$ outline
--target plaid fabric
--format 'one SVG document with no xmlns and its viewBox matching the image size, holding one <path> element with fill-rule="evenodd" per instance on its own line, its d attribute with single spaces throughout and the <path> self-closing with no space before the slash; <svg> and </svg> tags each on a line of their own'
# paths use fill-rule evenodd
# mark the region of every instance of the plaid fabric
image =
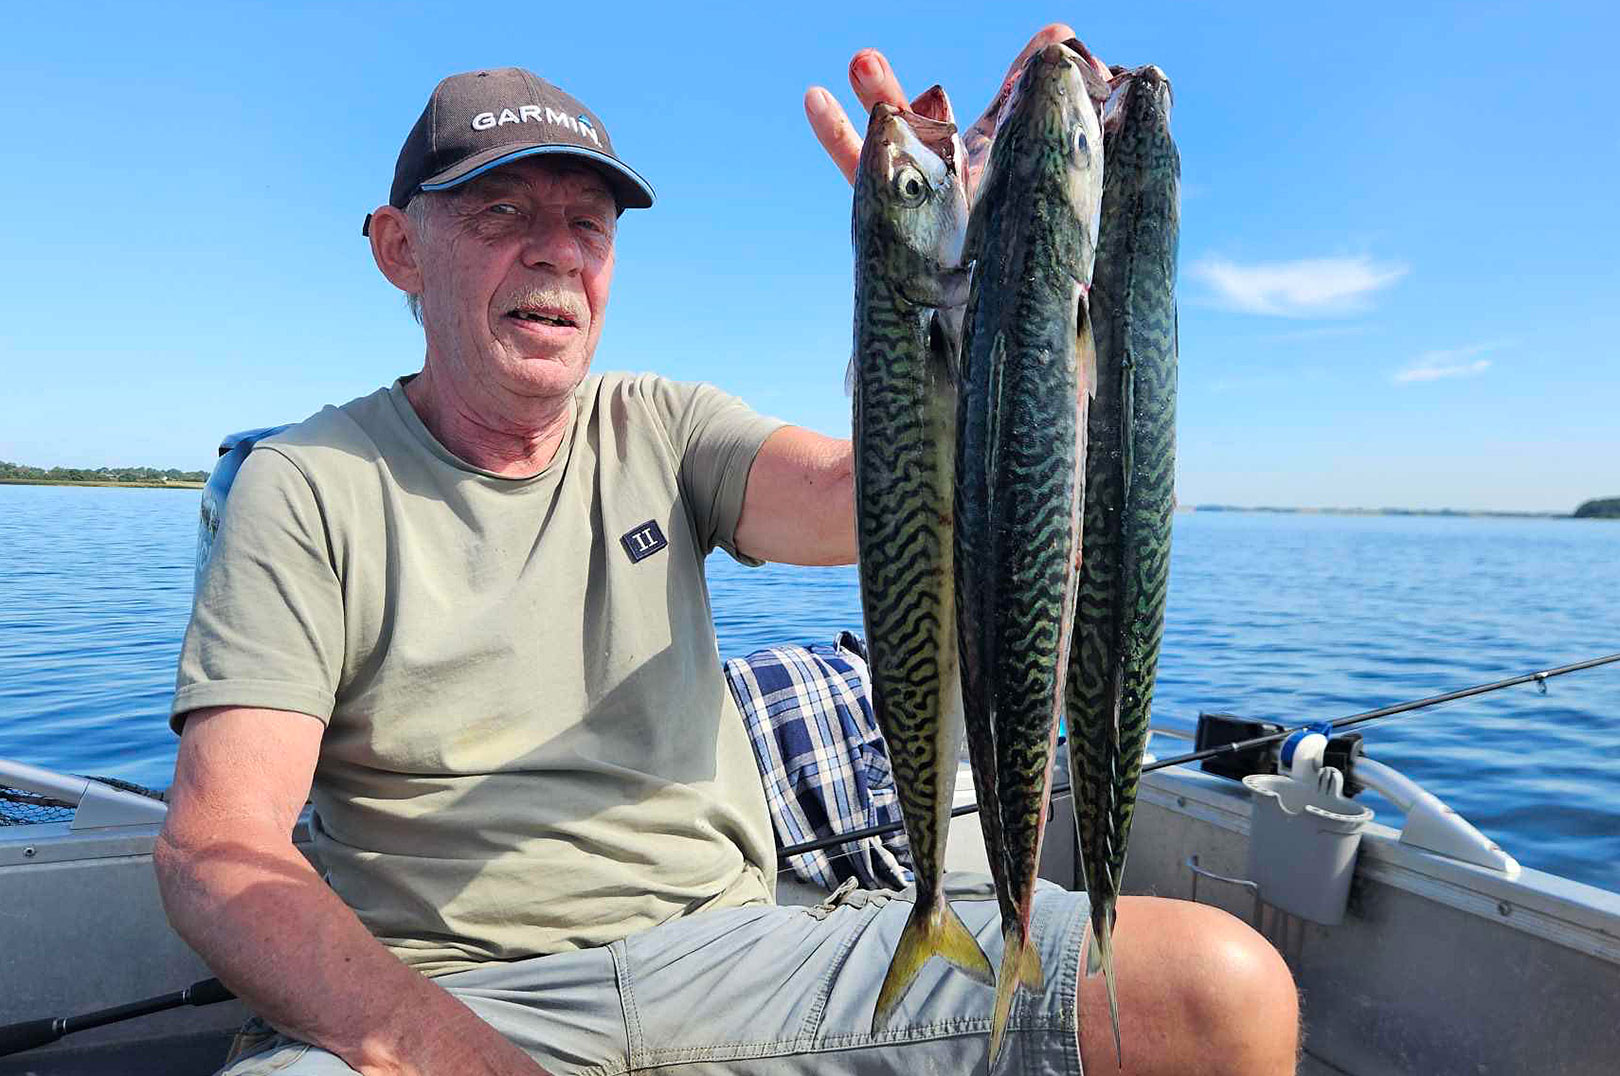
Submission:
<svg viewBox="0 0 1620 1076">
<path fill-rule="evenodd" d="M 725 671 L 752 742 L 774 825 L 778 847 L 899 820 L 901 816 L 885 746 L 870 706 L 864 647 L 852 633 L 841 632 L 834 645 L 777 645 L 725 663 Z M 903 831 L 793 857 L 788 865 L 804 881 L 830 889 L 853 877 L 863 888 L 901 889 L 911 883 L 910 856 Z"/>
</svg>

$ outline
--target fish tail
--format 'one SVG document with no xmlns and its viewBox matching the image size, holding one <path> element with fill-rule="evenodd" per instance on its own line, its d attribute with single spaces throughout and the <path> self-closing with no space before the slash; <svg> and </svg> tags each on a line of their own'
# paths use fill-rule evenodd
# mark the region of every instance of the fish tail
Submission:
<svg viewBox="0 0 1620 1076">
<path fill-rule="evenodd" d="M 1116 1046 L 1116 1055 L 1121 1069 L 1123 1065 L 1117 998 L 1113 967 L 1112 940 L 1112 908 L 1103 908 L 1100 913 L 1092 915 L 1092 943 L 1088 948 L 1086 975 L 1093 975 L 1100 971 L 1104 977 L 1107 991 L 1112 1028 Z"/>
<path fill-rule="evenodd" d="M 873 1020 L 874 1033 L 887 1024 L 895 1008 L 930 958 L 937 955 L 981 983 L 989 985 L 994 983 L 994 970 L 975 938 L 948 902 L 940 899 L 932 907 L 918 902 L 913 909 L 902 932 L 888 971 L 879 993 Z"/>
<path fill-rule="evenodd" d="M 1002 1047 L 1014 997 L 1020 984 L 1036 991 L 1043 988 L 1044 975 L 1038 952 L 1016 923 L 1004 932 L 1005 945 L 1002 966 L 996 978 L 996 990 L 990 1039 L 990 1065 L 993 1069 Z"/>
</svg>

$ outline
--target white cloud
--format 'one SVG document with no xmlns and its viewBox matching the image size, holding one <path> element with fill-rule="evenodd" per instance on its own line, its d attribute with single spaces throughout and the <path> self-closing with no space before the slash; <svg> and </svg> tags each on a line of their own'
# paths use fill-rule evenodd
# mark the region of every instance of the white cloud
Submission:
<svg viewBox="0 0 1620 1076">
<path fill-rule="evenodd" d="M 1372 326 L 1365 324 L 1350 324 L 1324 326 L 1284 331 L 1268 334 L 1258 338 L 1270 342 L 1294 342 L 1365 335 L 1371 331 Z"/>
<path fill-rule="evenodd" d="M 1435 350 L 1423 353 L 1409 363 L 1406 367 L 1394 374 L 1392 380 L 1397 383 L 1425 382 L 1452 378 L 1476 376 L 1490 367 L 1491 362 L 1478 356 L 1505 346 L 1502 342 L 1491 342 L 1453 349 Z"/>
<path fill-rule="evenodd" d="M 1391 263 L 1377 263 L 1364 256 L 1348 258 L 1320 258 L 1244 265 L 1218 258 L 1207 258 L 1192 267 L 1193 276 L 1211 286 L 1220 305 L 1245 313 L 1284 317 L 1343 316 L 1366 309 L 1368 296 L 1407 275 L 1407 267 Z"/>
<path fill-rule="evenodd" d="M 1394 376 L 1394 380 L 1399 383 L 1431 381 L 1449 378 L 1471 376 L 1482 372 L 1492 364 L 1487 360 L 1477 360 L 1468 363 L 1446 366 L 1413 366 L 1399 372 Z"/>
</svg>

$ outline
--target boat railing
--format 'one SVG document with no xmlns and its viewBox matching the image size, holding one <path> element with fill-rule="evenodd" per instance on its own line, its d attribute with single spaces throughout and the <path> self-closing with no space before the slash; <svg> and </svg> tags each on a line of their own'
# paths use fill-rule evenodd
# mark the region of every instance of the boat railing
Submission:
<svg viewBox="0 0 1620 1076">
<path fill-rule="evenodd" d="M 1354 758 L 1354 781 L 1383 797 L 1404 816 L 1399 838 L 1401 843 L 1456 860 L 1496 871 L 1509 878 L 1516 877 L 1521 869 L 1518 861 L 1437 796 L 1391 766 L 1362 754 Z M 1183 723 L 1156 718 L 1151 730 L 1154 735 L 1185 741 L 1196 741 L 1196 731 Z"/>
<path fill-rule="evenodd" d="M 73 809 L 69 830 L 77 832 L 132 826 L 148 826 L 162 823 L 166 815 L 167 805 L 161 800 L 116 787 L 96 779 L 57 772 L 12 759 L 0 758 L 0 789 L 15 789 Z"/>
</svg>

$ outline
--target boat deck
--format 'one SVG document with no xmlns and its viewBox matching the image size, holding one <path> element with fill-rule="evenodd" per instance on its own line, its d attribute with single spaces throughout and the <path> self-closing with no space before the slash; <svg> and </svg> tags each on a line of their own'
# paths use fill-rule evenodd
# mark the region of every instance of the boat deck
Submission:
<svg viewBox="0 0 1620 1076">
<path fill-rule="evenodd" d="M 1397 831 L 1371 824 L 1364 838 L 1345 922 L 1332 928 L 1292 921 L 1256 904 L 1252 892 L 1214 880 L 1199 885 L 1188 864 L 1231 878 L 1244 874 L 1250 805 L 1244 786 L 1179 768 L 1144 778 L 1126 890 L 1210 903 L 1261 926 L 1291 965 L 1302 992 L 1307 1052 L 1299 1070 L 1302 1076 L 1502 1076 L 1535 1070 L 1569 1076 L 1613 1076 L 1620 1051 L 1620 1023 L 1585 1016 L 1620 995 L 1620 895 L 1527 869 L 1507 876 L 1404 845 Z M 209 974 L 166 926 L 149 860 L 155 825 L 73 832 L 65 821 L 0 829 L 0 997 L 0 1023 L 81 1013 L 178 989 Z M 0 1060 L 0 1076 L 205 1076 L 216 1071 L 245 1012 L 239 1002 L 167 1012 L 78 1034 L 61 1043 Z M 1073 824 L 1067 799 L 1055 801 L 1041 874 L 1061 884 L 1074 884 Z M 985 871 L 984 850 L 975 825 L 951 829 L 946 859 L 952 869 Z M 825 893 L 783 884 L 783 903 L 818 902 Z M 6 916 L 4 909 L 47 909 L 49 915 Z M 965 778 L 958 793 L 973 796 Z"/>
</svg>

